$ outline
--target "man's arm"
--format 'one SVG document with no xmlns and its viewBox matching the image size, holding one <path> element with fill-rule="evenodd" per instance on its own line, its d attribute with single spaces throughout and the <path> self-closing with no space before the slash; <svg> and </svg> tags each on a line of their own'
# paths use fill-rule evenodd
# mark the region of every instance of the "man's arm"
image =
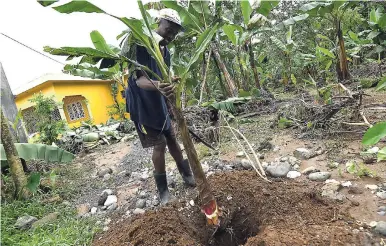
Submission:
<svg viewBox="0 0 386 246">
<path fill-rule="evenodd" d="M 159 89 L 160 81 L 154 81 L 156 80 L 151 81 L 147 78 L 144 76 L 140 76 L 136 81 L 137 86 L 142 89 L 147 90 L 157 90 L 158 87 Z"/>
</svg>

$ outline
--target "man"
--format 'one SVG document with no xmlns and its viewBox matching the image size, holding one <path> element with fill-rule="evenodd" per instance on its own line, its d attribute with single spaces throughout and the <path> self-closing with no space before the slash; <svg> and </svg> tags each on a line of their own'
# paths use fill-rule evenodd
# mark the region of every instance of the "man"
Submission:
<svg viewBox="0 0 386 246">
<path fill-rule="evenodd" d="M 194 187 L 195 183 L 188 161 L 183 159 L 182 152 L 178 143 L 177 144 L 175 133 L 172 127 L 165 96 L 166 97 L 172 97 L 174 89 L 173 85 L 167 84 L 162 81 L 158 81 L 149 73 L 150 80 L 146 77 L 142 71 L 137 71 L 130 77 L 126 94 L 126 98 L 127 110 L 130 114 L 131 119 L 135 124 L 143 148 L 153 147 L 152 159 L 154 167 L 154 176 L 161 202 L 161 204 L 166 204 L 171 198 L 168 188 L 165 167 L 165 151 L 167 145 L 170 153 L 176 162 L 178 170 L 182 176 L 184 183 L 188 186 Z M 180 18 L 176 11 L 169 9 L 164 9 L 160 11 L 160 19 L 158 28 L 156 32 L 160 37 L 160 50 L 163 55 L 165 63 L 170 67 L 170 54 L 167 46 L 176 36 L 182 29 Z M 137 62 L 149 68 L 160 77 L 163 77 L 153 57 L 148 53 L 145 47 L 136 45 L 136 56 Z"/>
</svg>

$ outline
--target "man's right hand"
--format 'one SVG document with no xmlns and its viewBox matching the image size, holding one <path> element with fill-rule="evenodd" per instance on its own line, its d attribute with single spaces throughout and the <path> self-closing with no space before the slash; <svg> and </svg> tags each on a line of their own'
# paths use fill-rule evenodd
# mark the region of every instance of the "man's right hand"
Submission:
<svg viewBox="0 0 386 246">
<path fill-rule="evenodd" d="M 171 84 L 167 83 L 159 83 L 158 88 L 164 96 L 165 96 L 170 99 L 174 96 L 174 92 L 175 86 Z"/>
</svg>

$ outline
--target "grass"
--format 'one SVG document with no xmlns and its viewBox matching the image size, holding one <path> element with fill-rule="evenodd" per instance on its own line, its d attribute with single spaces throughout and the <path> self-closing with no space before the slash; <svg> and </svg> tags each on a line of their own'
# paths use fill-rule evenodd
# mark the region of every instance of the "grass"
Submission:
<svg viewBox="0 0 386 246">
<path fill-rule="evenodd" d="M 93 235 L 100 229 L 95 226 L 95 219 L 91 218 L 84 218 L 80 219 L 76 218 L 76 213 L 75 209 L 64 205 L 42 204 L 36 197 L 28 201 L 15 201 L 3 204 L 1 210 L 1 245 L 27 245 L 25 246 L 36 245 L 88 245 L 92 242 Z M 49 224 L 44 225 L 35 229 L 23 230 L 16 229 L 14 225 L 18 217 L 22 216 L 26 214 L 37 217 L 39 219 L 52 212 L 59 212 L 59 216 L 57 220 Z"/>
<path fill-rule="evenodd" d="M 23 246 L 52 245 L 90 245 L 94 234 L 101 229 L 95 225 L 96 218 L 92 217 L 77 219 L 75 208 L 61 203 L 57 204 L 41 202 L 46 198 L 57 195 L 66 200 L 70 200 L 78 195 L 82 187 L 82 177 L 87 168 L 77 168 L 73 166 L 61 167 L 55 171 L 59 176 L 57 181 L 54 187 L 49 194 L 38 193 L 34 197 L 27 201 L 7 200 L 3 199 L 1 206 L 1 245 Z M 14 225 L 17 219 L 22 216 L 27 214 L 40 219 L 48 214 L 54 212 L 59 212 L 58 219 L 35 229 L 23 230 L 16 229 Z M 6 183 L 12 182 L 10 178 Z"/>
</svg>

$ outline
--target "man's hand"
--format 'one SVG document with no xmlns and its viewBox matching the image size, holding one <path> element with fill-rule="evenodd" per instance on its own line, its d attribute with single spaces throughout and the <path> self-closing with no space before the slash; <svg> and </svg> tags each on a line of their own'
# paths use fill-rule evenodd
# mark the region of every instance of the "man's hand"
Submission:
<svg viewBox="0 0 386 246">
<path fill-rule="evenodd" d="M 173 76 L 172 81 L 173 82 L 179 82 L 181 79 L 181 77 L 177 76 Z"/>
<path fill-rule="evenodd" d="M 167 97 L 167 98 L 172 99 L 174 95 L 174 92 L 175 86 L 171 84 L 167 83 L 159 83 L 159 86 L 158 87 L 162 94 Z"/>
</svg>

